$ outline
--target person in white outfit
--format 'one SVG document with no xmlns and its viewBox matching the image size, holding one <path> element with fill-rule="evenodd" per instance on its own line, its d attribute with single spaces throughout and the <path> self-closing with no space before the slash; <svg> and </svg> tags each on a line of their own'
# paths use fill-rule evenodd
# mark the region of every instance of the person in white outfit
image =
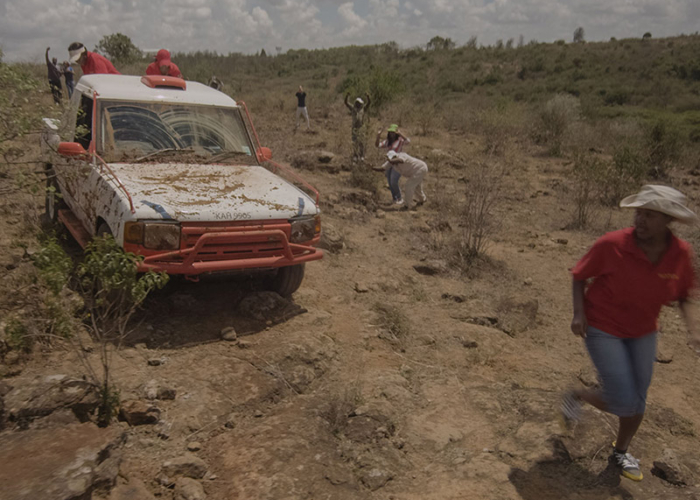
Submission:
<svg viewBox="0 0 700 500">
<path fill-rule="evenodd" d="M 387 152 L 387 161 L 382 168 L 386 169 L 391 166 L 396 171 L 403 177 L 407 179 L 404 185 L 404 197 L 403 195 L 404 204 L 403 209 L 407 210 L 413 208 L 414 196 L 417 198 L 419 205 L 425 203 L 427 198 L 422 188 L 422 184 L 428 172 L 428 167 L 425 162 L 402 152 L 400 153 L 391 150 Z"/>
</svg>

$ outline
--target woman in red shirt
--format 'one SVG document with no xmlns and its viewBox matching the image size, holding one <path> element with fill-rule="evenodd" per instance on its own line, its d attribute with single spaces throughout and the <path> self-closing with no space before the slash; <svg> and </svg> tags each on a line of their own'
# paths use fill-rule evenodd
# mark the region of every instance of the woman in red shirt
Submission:
<svg viewBox="0 0 700 500">
<path fill-rule="evenodd" d="M 691 348 L 700 349 L 700 335 L 688 313 L 688 300 L 695 286 L 691 245 L 673 235 L 668 226 L 673 220 L 692 224 L 697 216 L 685 206 L 685 195 L 668 186 L 646 185 L 639 193 L 621 200 L 620 207 L 636 209 L 633 227 L 611 232 L 598 239 L 572 270 L 574 314 L 571 327 L 573 333 L 582 337 L 601 380 L 602 390 L 574 390 L 565 394 L 562 404 L 562 415 L 567 423 L 579 418 L 581 401 L 619 417 L 619 428 L 611 459 L 621 467 L 622 475 L 638 482 L 643 477 L 638 460 L 626 451 L 643 419 L 647 392 L 651 380 L 656 351 L 657 321 L 661 306 L 678 300 L 691 336 Z"/>
</svg>

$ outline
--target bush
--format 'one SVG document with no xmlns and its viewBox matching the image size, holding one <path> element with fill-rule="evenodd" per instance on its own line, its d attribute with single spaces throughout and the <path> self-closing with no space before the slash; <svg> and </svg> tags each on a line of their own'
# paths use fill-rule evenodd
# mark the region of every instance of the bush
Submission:
<svg viewBox="0 0 700 500">
<path fill-rule="evenodd" d="M 548 101 L 538 112 L 537 117 L 536 125 L 533 132 L 536 142 L 545 144 L 549 146 L 549 153 L 556 156 L 560 155 L 563 142 L 569 129 L 573 123 L 579 120 L 580 116 L 580 103 L 578 99 L 568 94 L 558 94 Z"/>
<path fill-rule="evenodd" d="M 380 110 L 388 103 L 404 92 L 405 88 L 402 78 L 395 72 L 385 70 L 380 68 L 376 68 L 369 73 L 362 75 L 353 75 L 345 78 L 338 87 L 338 92 L 344 94 L 349 93 L 354 96 L 362 96 L 366 93 L 370 94 L 372 108 L 376 110 Z"/>
<path fill-rule="evenodd" d="M 658 178 L 665 177 L 671 167 L 673 162 L 677 161 L 681 156 L 681 151 L 683 140 L 677 124 L 665 119 L 659 119 L 645 127 L 644 142 L 646 150 L 646 159 L 648 167 L 649 175 Z"/>
<path fill-rule="evenodd" d="M 643 182 L 646 172 L 646 166 L 642 157 L 636 148 L 628 145 L 620 146 L 614 153 L 612 163 L 610 163 L 603 180 L 603 188 L 602 199 L 603 203 L 613 206 L 617 205 L 622 198 L 639 187 Z"/>
<path fill-rule="evenodd" d="M 572 171 L 572 176 L 574 181 L 573 198 L 575 210 L 574 209 L 573 220 L 569 227 L 576 229 L 584 229 L 588 227 L 592 215 L 595 209 L 596 201 L 600 196 L 601 186 L 605 185 L 606 170 L 606 166 L 604 162 L 593 154 L 587 153 L 578 153 L 574 155 Z"/>
</svg>

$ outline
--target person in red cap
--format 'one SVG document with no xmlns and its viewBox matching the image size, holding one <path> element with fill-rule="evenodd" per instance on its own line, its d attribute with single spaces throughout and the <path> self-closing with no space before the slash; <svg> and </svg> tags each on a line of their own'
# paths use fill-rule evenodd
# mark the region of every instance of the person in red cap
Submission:
<svg viewBox="0 0 700 500">
<path fill-rule="evenodd" d="M 73 42 L 68 48 L 70 63 L 76 63 L 80 64 L 82 71 L 84 75 L 93 74 L 120 74 L 109 60 L 103 56 L 97 53 L 88 51 L 81 42 Z"/>
<path fill-rule="evenodd" d="M 164 75 L 182 78 L 182 75 L 177 65 L 171 61 L 169 51 L 165 49 L 160 49 L 155 57 L 155 61 L 150 64 L 149 65 L 146 70 L 146 75 Z"/>
</svg>

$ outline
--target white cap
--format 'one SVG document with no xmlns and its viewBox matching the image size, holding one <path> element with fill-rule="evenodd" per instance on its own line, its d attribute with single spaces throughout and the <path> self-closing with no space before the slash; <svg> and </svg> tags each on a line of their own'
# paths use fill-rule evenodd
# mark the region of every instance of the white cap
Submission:
<svg viewBox="0 0 700 500">
<path fill-rule="evenodd" d="M 386 154 L 387 158 L 390 160 L 391 160 L 397 156 L 397 153 L 393 150 L 389 150 Z"/>
<path fill-rule="evenodd" d="M 359 102 L 360 104 L 364 104 L 364 101 L 359 97 L 357 98 L 356 98 L 355 102 L 357 103 Z"/>
<path fill-rule="evenodd" d="M 78 60 L 81 56 L 83 52 L 86 52 L 86 48 L 84 46 L 78 49 L 69 51 L 69 59 L 71 63 L 77 63 Z"/>
</svg>

